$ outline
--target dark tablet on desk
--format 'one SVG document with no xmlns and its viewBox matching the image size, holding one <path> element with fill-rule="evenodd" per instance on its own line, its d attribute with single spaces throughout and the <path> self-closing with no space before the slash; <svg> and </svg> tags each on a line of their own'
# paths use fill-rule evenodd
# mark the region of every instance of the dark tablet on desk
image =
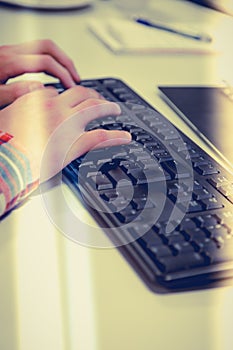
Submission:
<svg viewBox="0 0 233 350">
<path fill-rule="evenodd" d="M 160 86 L 159 88 L 165 101 L 184 119 L 186 123 L 190 126 L 209 144 L 216 149 L 233 165 L 233 101 L 231 98 L 231 92 L 229 89 L 221 87 L 199 86 Z"/>
</svg>

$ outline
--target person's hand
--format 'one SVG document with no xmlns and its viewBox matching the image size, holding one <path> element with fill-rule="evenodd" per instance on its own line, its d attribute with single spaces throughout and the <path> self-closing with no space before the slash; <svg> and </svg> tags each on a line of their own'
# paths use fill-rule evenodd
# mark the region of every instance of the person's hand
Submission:
<svg viewBox="0 0 233 350">
<path fill-rule="evenodd" d="M 85 88 L 81 86 L 76 86 L 59 95 L 55 89 L 43 89 L 32 92 L 22 96 L 6 108 L 0 111 L 0 122 L 1 130 L 6 131 L 14 136 L 10 142 L 16 142 L 28 152 L 31 163 L 34 170 L 34 179 L 39 178 L 41 173 L 43 181 L 53 176 L 71 161 L 92 149 L 97 147 L 117 145 L 130 142 L 131 138 L 129 133 L 122 131 L 110 131 L 98 129 L 91 131 L 85 132 L 85 127 L 87 123 L 96 118 L 111 115 L 116 115 L 120 114 L 120 107 L 116 104 L 102 99 L 98 93 L 93 90 Z M 43 162 L 41 170 L 41 161 L 43 157 Z"/>
<path fill-rule="evenodd" d="M 0 107 L 11 103 L 20 96 L 37 89 L 43 88 L 43 84 L 38 81 L 23 81 L 6 84 L 9 79 L 25 73 L 31 73 L 44 72 L 59 79 L 66 89 L 74 86 L 76 82 L 80 81 L 80 78 L 71 59 L 54 43 L 50 40 L 39 40 L 17 45 L 6 45 L 0 47 Z"/>
</svg>

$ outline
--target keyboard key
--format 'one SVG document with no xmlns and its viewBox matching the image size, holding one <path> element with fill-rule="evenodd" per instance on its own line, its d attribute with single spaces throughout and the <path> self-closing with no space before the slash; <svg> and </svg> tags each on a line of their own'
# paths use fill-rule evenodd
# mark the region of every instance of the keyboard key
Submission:
<svg viewBox="0 0 233 350">
<path fill-rule="evenodd" d="M 164 269 L 164 272 L 169 273 L 180 271 L 191 268 L 195 268 L 206 265 L 205 259 L 202 256 L 195 252 L 191 252 L 193 253 L 188 253 L 183 255 L 173 256 L 162 258 L 160 258 L 159 262 L 161 263 Z"/>
<path fill-rule="evenodd" d="M 215 227 L 218 223 L 217 217 L 214 215 L 209 214 L 207 215 L 200 215 L 194 218 L 194 220 L 198 227 Z"/>
<path fill-rule="evenodd" d="M 202 250 L 204 245 L 209 239 L 206 232 L 203 230 L 199 228 L 195 228 L 194 230 L 188 230 L 185 232 L 189 237 L 191 243 L 194 248 L 194 250 L 198 250 L 198 251 Z"/>
<path fill-rule="evenodd" d="M 218 245 L 213 242 L 215 241 L 209 241 L 203 248 L 205 256 L 209 259 L 209 263 L 224 263 L 230 261 L 232 261 L 233 257 L 233 239 L 229 239 L 229 241 L 227 241 L 227 244 L 222 246 L 221 248 L 217 246 Z"/>
<path fill-rule="evenodd" d="M 187 167 L 182 164 L 177 164 L 174 160 L 172 161 L 167 161 L 162 163 L 162 165 L 171 176 L 172 178 L 176 179 L 180 178 L 179 179 L 189 178 L 191 175 L 189 169 L 187 169 Z"/>
<path fill-rule="evenodd" d="M 192 230 L 196 229 L 196 224 L 194 220 L 190 218 L 186 218 L 188 217 L 184 218 L 180 224 L 180 230 L 183 231 L 188 230 Z"/>
<path fill-rule="evenodd" d="M 95 176 L 90 177 L 91 181 L 90 182 L 93 188 L 96 188 L 98 190 L 111 189 L 113 188 L 113 184 L 112 183 L 107 176 L 100 173 L 99 173 Z"/>
<path fill-rule="evenodd" d="M 145 184 L 153 182 L 157 182 L 164 181 L 164 175 L 159 168 L 155 169 L 144 169 L 146 170 L 138 169 L 132 170 L 129 174 L 133 181 L 136 185 Z"/>
<path fill-rule="evenodd" d="M 104 79 L 103 81 L 102 79 L 102 84 L 107 87 L 115 87 L 117 84 L 117 86 L 120 85 L 121 87 L 121 84 L 119 84 L 119 81 L 114 79 Z M 93 83 L 93 81 L 89 81 L 89 83 Z M 84 82 L 82 84 L 86 82 L 84 80 Z"/>
<path fill-rule="evenodd" d="M 138 162 L 142 161 L 143 162 L 145 160 L 152 160 L 151 157 L 151 155 L 149 153 L 145 152 L 141 152 L 137 154 L 135 154 L 135 160 Z"/>
<path fill-rule="evenodd" d="M 119 194 L 116 189 L 111 189 L 113 190 L 106 190 L 102 192 L 100 192 L 100 196 L 106 201 L 110 202 L 116 200 L 114 199 L 118 198 Z"/>
<path fill-rule="evenodd" d="M 159 136 L 160 137 L 164 140 L 175 140 L 179 138 L 179 133 L 178 135 L 177 131 L 169 129 L 164 129 L 166 130 L 162 130 L 158 132 Z"/>
<path fill-rule="evenodd" d="M 145 208 L 154 208 L 155 206 L 155 204 L 151 202 L 151 200 L 146 197 L 141 197 L 143 198 L 134 198 L 132 202 L 133 207 L 138 211 L 139 210 L 141 210 Z"/>
<path fill-rule="evenodd" d="M 194 252 L 194 248 L 193 247 L 189 242 L 185 241 L 180 241 L 182 242 L 176 243 L 172 246 L 176 249 L 177 253 L 178 254 L 182 254 L 180 255 L 192 253 Z"/>
<path fill-rule="evenodd" d="M 193 165 L 194 167 L 198 167 L 202 165 L 207 165 L 208 167 L 208 161 L 206 157 L 202 155 L 199 156 L 199 157 L 193 160 Z"/>
<path fill-rule="evenodd" d="M 164 245 L 160 246 L 159 246 L 155 244 L 151 244 L 153 245 L 149 245 L 149 250 L 155 255 L 156 259 L 163 263 L 163 262 L 162 258 L 165 257 L 169 258 L 168 257 L 172 256 L 172 251 L 169 247 Z"/>
<path fill-rule="evenodd" d="M 216 220 L 217 218 L 218 223 L 225 225 L 228 227 L 229 233 L 232 229 L 233 231 L 233 212 L 227 211 L 229 212 L 223 211 L 225 212 L 217 213 L 215 214 Z"/>
<path fill-rule="evenodd" d="M 221 203 L 214 197 L 210 198 L 209 198 L 201 200 L 202 205 L 203 205 L 206 210 L 218 209 L 223 207 L 222 203 Z"/>
<path fill-rule="evenodd" d="M 206 239 L 200 246 L 201 247 L 200 251 L 202 255 L 206 260 L 209 264 L 210 263 L 213 261 L 214 261 L 214 257 L 218 255 L 218 251 L 219 249 L 214 241 L 210 239 Z"/>
<path fill-rule="evenodd" d="M 204 188 L 199 189 L 195 189 L 193 193 L 193 198 L 197 200 L 203 199 L 207 199 L 212 197 L 213 196 L 207 189 L 203 187 Z"/>
<path fill-rule="evenodd" d="M 180 204 L 178 203 L 183 203 L 187 202 L 188 203 L 190 201 L 191 197 L 192 194 L 190 192 L 182 191 L 183 192 L 179 192 L 179 196 L 177 192 L 177 194 L 173 194 L 173 193 L 169 195 L 169 198 L 175 203 Z"/>
<path fill-rule="evenodd" d="M 172 182 L 174 183 L 170 183 L 168 186 L 168 195 L 174 194 L 172 195 L 174 195 L 178 193 L 178 191 L 186 191 L 187 188 L 186 187 L 183 183 L 181 184 L 180 184 L 177 182 Z"/>
<path fill-rule="evenodd" d="M 200 174 L 205 176 L 208 175 L 215 174 L 219 173 L 219 170 L 211 163 L 207 163 L 209 164 L 203 164 L 199 165 L 196 167 L 195 168 Z"/>
<path fill-rule="evenodd" d="M 124 160 L 120 162 L 120 168 L 122 168 L 122 170 L 128 174 L 129 174 L 134 170 L 140 169 L 139 164 L 136 163 L 131 161 L 132 160 Z"/>
<path fill-rule="evenodd" d="M 198 150 L 194 148 L 192 148 L 189 150 L 189 154 L 190 158 L 193 162 L 198 161 L 198 158 L 199 160 L 202 156 L 202 153 Z"/>
<path fill-rule="evenodd" d="M 211 185 L 217 189 L 217 188 L 222 186 L 224 185 L 228 185 L 229 183 L 229 182 L 226 177 L 221 175 L 216 175 L 218 176 L 212 176 L 212 177 L 208 179 L 208 181 Z"/>
<path fill-rule="evenodd" d="M 189 149 L 192 147 L 185 142 L 181 140 L 176 140 L 170 143 L 171 148 L 177 152 L 178 153 L 185 151 L 191 150 Z"/>
<path fill-rule="evenodd" d="M 225 227 L 221 225 L 217 225 L 213 227 L 209 227 L 207 230 L 208 231 L 210 236 L 215 242 L 220 244 L 221 246 L 224 242 L 224 241 L 230 237 L 229 233 L 226 227 Z"/>
<path fill-rule="evenodd" d="M 164 244 L 160 236 L 156 234 L 154 230 L 152 229 L 151 229 L 147 232 L 141 237 L 145 244 L 145 246 L 149 249 L 153 251 L 154 247 L 155 249 L 164 245 Z M 171 253 L 170 249 L 169 251 L 168 249 L 169 254 Z"/>
<path fill-rule="evenodd" d="M 125 172 L 122 171 L 120 167 L 115 168 L 117 169 L 113 169 L 111 170 L 107 173 L 111 180 L 111 183 L 115 184 L 113 185 L 116 186 L 120 187 L 127 186 L 131 186 L 131 181 L 129 177 L 127 176 Z"/>
<path fill-rule="evenodd" d="M 184 235 L 183 235 L 178 231 L 173 231 L 170 235 L 166 235 L 166 244 L 170 246 L 171 248 L 176 250 L 177 251 L 178 251 L 177 247 L 179 247 L 185 243 L 185 240 Z"/>
<path fill-rule="evenodd" d="M 216 189 L 222 194 L 228 198 L 229 197 L 233 195 L 233 184 L 228 184 L 230 185 L 220 186 Z"/>
<path fill-rule="evenodd" d="M 198 212 L 203 210 L 203 203 L 199 201 L 193 200 L 192 199 L 189 203 L 188 209 L 188 213 L 193 213 Z"/>
<path fill-rule="evenodd" d="M 137 211 L 134 209 L 130 207 L 127 207 L 127 208 L 121 211 L 122 212 L 115 213 L 116 217 L 118 218 L 121 223 L 125 223 L 136 222 L 140 220 L 140 216 L 139 216 Z"/>
</svg>

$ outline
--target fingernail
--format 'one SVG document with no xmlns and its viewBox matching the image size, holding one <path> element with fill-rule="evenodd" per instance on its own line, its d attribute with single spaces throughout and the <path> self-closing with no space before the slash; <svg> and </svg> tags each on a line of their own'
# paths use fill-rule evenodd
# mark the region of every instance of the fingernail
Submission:
<svg viewBox="0 0 233 350">
<path fill-rule="evenodd" d="M 114 103 L 117 108 L 119 113 L 121 113 L 121 109 L 120 105 L 114 102 L 111 103 Z"/>
<path fill-rule="evenodd" d="M 126 131 L 122 131 L 122 134 L 121 139 L 127 141 L 131 141 L 132 139 L 132 137 L 130 133 Z"/>
</svg>

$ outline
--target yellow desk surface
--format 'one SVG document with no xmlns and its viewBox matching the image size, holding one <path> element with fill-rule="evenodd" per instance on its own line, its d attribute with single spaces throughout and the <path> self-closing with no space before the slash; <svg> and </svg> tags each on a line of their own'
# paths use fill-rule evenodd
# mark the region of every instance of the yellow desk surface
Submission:
<svg viewBox="0 0 233 350">
<path fill-rule="evenodd" d="M 45 209 L 43 198 L 38 190 L 27 202 L 4 219 L 0 224 L 0 350 L 175 350 L 231 350 L 233 343 L 233 288 L 227 287 L 201 291 L 162 295 L 151 293 L 116 249 L 101 249 L 86 247 L 76 243 L 69 239 L 54 225 Z M 115 15 L 116 11 L 109 1 L 96 1 L 91 8 L 75 11 L 59 13 L 36 12 L 12 8 L 0 7 L 0 44 L 16 43 L 39 38 L 50 38 L 62 47 L 74 60 L 83 78 L 92 78 L 114 76 L 124 80 L 153 105 L 196 140 L 198 140 L 160 98 L 156 87 L 161 84 L 217 84 L 224 73 L 231 75 L 228 64 L 232 52 L 230 48 L 222 55 L 129 55 L 116 56 L 99 42 L 88 30 L 88 21 L 90 17 L 104 17 Z M 92 220 L 86 212 L 86 218 L 77 228 L 80 232 L 89 233 Z M 65 216 L 62 203 L 59 203 L 58 213 Z M 57 186 L 49 190 L 56 196 Z M 81 204 L 77 201 L 77 210 L 83 211 Z M 191 4 L 194 15 L 197 7 Z"/>
</svg>

